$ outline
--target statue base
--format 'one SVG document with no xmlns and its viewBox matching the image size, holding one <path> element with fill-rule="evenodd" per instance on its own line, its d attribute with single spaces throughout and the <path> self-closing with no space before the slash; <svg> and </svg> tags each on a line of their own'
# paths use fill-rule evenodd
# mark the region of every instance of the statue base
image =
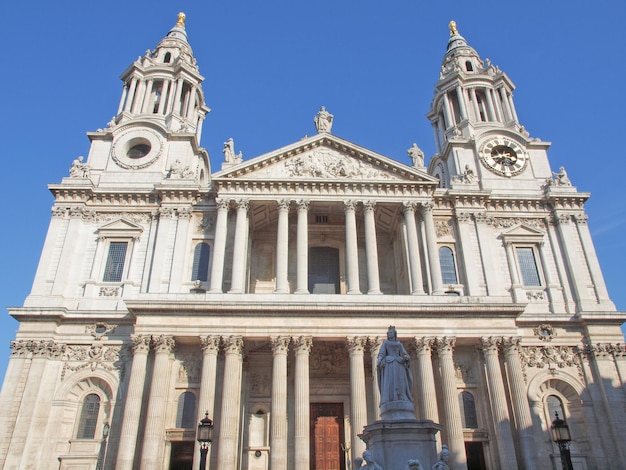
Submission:
<svg viewBox="0 0 626 470">
<path fill-rule="evenodd" d="M 438 459 L 435 435 L 442 427 L 430 420 L 418 420 L 414 419 L 397 419 L 393 420 L 385 419 L 367 425 L 359 436 L 366 444 L 376 462 L 382 466 L 384 470 L 402 470 L 407 468 L 407 462 L 412 459 L 418 459 L 422 465 L 424 469 L 430 469 Z"/>
<path fill-rule="evenodd" d="M 405 400 L 403 401 L 390 401 L 380 405 L 380 413 L 382 421 L 399 420 L 415 420 L 415 415 L 413 403 Z"/>
</svg>

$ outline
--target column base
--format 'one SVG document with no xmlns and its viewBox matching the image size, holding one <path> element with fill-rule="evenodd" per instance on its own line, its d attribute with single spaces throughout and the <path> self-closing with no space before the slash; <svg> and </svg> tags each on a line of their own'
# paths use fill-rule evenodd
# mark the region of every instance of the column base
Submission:
<svg viewBox="0 0 626 470">
<path fill-rule="evenodd" d="M 294 292 L 294 294 L 309 294 L 311 293 L 307 290 L 309 289 L 296 289 Z"/>
<path fill-rule="evenodd" d="M 379 290 L 370 290 L 372 291 L 368 291 L 368 295 L 379 295 L 383 294 L 383 292 Z"/>
<path fill-rule="evenodd" d="M 435 434 L 441 430 L 441 426 L 429 420 L 404 419 L 396 420 L 389 420 L 383 419 L 366 426 L 359 436 L 366 444 L 367 448 L 371 451 L 376 462 L 384 468 L 393 470 L 406 468 L 408 460 L 418 459 L 425 469 L 430 469 L 438 459 Z"/>
</svg>

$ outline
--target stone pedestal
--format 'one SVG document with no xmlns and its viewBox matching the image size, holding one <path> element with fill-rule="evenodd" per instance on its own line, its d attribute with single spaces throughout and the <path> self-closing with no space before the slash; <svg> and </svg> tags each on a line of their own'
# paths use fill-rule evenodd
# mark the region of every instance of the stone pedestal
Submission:
<svg viewBox="0 0 626 470">
<path fill-rule="evenodd" d="M 396 420 L 380 420 L 366 426 L 363 433 L 359 435 L 371 452 L 375 461 L 382 466 L 384 470 L 405 470 L 408 460 L 417 458 L 425 469 L 430 469 L 437 460 L 436 433 L 441 430 L 441 426 L 429 420 L 403 419 Z"/>
</svg>

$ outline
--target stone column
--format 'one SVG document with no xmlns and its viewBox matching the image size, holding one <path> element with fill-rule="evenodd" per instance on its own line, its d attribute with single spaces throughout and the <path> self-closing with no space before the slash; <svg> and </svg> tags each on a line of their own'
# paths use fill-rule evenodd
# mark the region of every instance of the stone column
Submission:
<svg viewBox="0 0 626 470">
<path fill-rule="evenodd" d="M 377 250 L 377 242 L 375 220 L 375 201 L 366 201 L 364 204 L 364 219 L 365 233 L 366 255 L 367 263 L 368 285 L 368 294 L 381 294 L 379 276 L 379 266 Z"/>
<path fill-rule="evenodd" d="M 11 354 L 0 396 L 0 441 L 0 468 L 5 468 L 4 465 L 6 459 L 11 435 L 16 423 L 20 405 L 25 392 L 25 383 L 26 379 L 25 375 L 28 375 L 30 361 L 26 359 L 30 354 L 29 341 L 20 340 L 10 341 Z"/>
<path fill-rule="evenodd" d="M 211 273 L 209 293 L 222 293 L 223 274 L 227 234 L 228 217 L 228 213 L 230 206 L 230 201 L 222 199 L 217 199 L 216 202 L 218 209 L 217 213 L 215 234 L 213 250 L 213 259 L 211 267 Z"/>
<path fill-rule="evenodd" d="M 218 438 L 218 461 L 220 470 L 237 470 L 239 447 L 240 397 L 241 391 L 243 362 L 242 358 L 243 340 L 242 336 L 232 336 L 225 340 L 225 358 L 222 394 L 223 395 Z"/>
<path fill-rule="evenodd" d="M 534 457 L 534 442 L 532 430 L 532 419 L 527 395 L 525 382 L 522 371 L 522 365 L 519 353 L 521 337 L 504 338 L 502 343 L 507 367 L 507 371 L 513 403 L 513 409 L 515 414 L 517 426 L 519 434 L 519 441 L 523 466 L 523 469 L 530 470 L 537 467 Z"/>
<path fill-rule="evenodd" d="M 422 415 L 419 419 L 424 419 L 431 420 L 436 423 L 439 423 L 439 418 L 435 385 L 432 361 L 432 348 L 434 345 L 434 338 L 424 337 L 416 337 L 414 340 L 415 349 L 417 354 L 418 374 L 417 388 L 419 405 Z"/>
<path fill-rule="evenodd" d="M 355 211 L 356 209 L 356 203 L 353 201 L 345 201 L 345 216 L 346 238 L 346 260 L 348 288 L 347 294 L 360 294 L 359 277 L 358 254 L 356 219 Z"/>
<path fill-rule="evenodd" d="M 300 200 L 298 204 L 297 231 L 297 258 L 296 262 L 297 266 L 297 287 L 295 293 L 309 293 L 308 288 L 308 210 L 310 205 L 310 201 Z"/>
<path fill-rule="evenodd" d="M 120 436 L 120 442 L 117 459 L 117 464 L 116 468 L 119 470 L 132 470 L 134 462 L 135 450 L 138 444 L 137 441 L 142 403 L 147 361 L 151 341 L 151 337 L 146 335 L 133 335 L 131 338 L 133 345 L 133 357 L 129 380 L 128 388 L 125 399 L 123 421 Z"/>
<path fill-rule="evenodd" d="M 465 295 L 473 296 L 484 295 L 483 291 L 480 287 L 480 279 L 479 274 L 482 270 L 482 266 L 480 265 L 480 261 L 476 259 L 473 242 L 473 227 L 470 213 L 464 212 L 457 212 L 456 216 L 457 220 L 457 225 L 459 233 L 460 249 L 460 253 L 463 261 L 465 284 Z"/>
<path fill-rule="evenodd" d="M 578 233 L 585 258 L 596 294 L 598 302 L 605 302 L 610 300 L 602 272 L 587 223 L 588 216 L 582 212 L 574 215 L 574 220 L 578 229 Z"/>
<path fill-rule="evenodd" d="M 367 408 L 365 388 L 364 357 L 364 347 L 367 337 L 347 337 L 347 343 L 350 359 L 350 373 L 351 395 L 350 399 L 351 407 L 351 447 L 353 456 L 360 456 L 366 447 L 364 442 L 357 436 L 362 433 L 367 423 Z"/>
<path fill-rule="evenodd" d="M 453 356 L 456 338 L 452 337 L 436 338 L 436 343 L 441 371 L 444 411 L 444 425 L 448 440 L 447 444 L 450 451 L 450 467 L 456 470 L 467 470 L 467 464 L 462 427 L 462 423 Z"/>
<path fill-rule="evenodd" d="M 288 223 L 289 215 L 290 201 L 286 199 L 278 202 L 278 221 L 277 234 L 276 257 L 276 284 L 275 293 L 289 293 L 288 276 L 288 234 L 289 228 Z"/>
<path fill-rule="evenodd" d="M 295 351 L 295 417 L 294 430 L 295 434 L 294 457 L 295 462 L 294 467 L 298 469 L 306 469 L 310 468 L 310 402 L 309 379 L 309 357 L 312 344 L 312 336 L 302 336 L 293 339 Z"/>
<path fill-rule="evenodd" d="M 208 413 L 210 419 L 214 419 L 215 415 L 215 399 L 217 372 L 217 364 L 220 341 L 220 336 L 211 336 L 201 337 L 200 341 L 203 354 L 201 379 L 196 422 L 198 422 L 205 417 L 205 413 Z M 198 470 L 200 463 L 200 446 L 196 440 L 193 459 L 193 469 Z M 211 446 L 209 446 L 207 457 L 207 462 L 210 462 Z"/>
<path fill-rule="evenodd" d="M 162 83 L 161 96 L 160 94 L 159 106 L 157 112 L 159 115 L 163 115 L 166 103 L 166 98 L 168 95 L 168 89 L 172 81 L 168 80 L 163 80 Z"/>
<path fill-rule="evenodd" d="M 499 90 L 504 111 L 507 122 L 513 120 L 513 115 L 511 110 L 507 92 L 505 88 L 501 87 L 497 90 Z"/>
<path fill-rule="evenodd" d="M 129 87 L 129 85 L 126 81 L 123 85 L 123 89 L 122 93 L 117 112 L 116 116 L 120 114 L 124 108 L 125 101 L 128 95 Z"/>
<path fill-rule="evenodd" d="M 430 267 L 433 290 L 433 295 L 443 294 L 444 292 L 442 281 L 440 262 L 436 239 L 436 234 L 433 216 L 433 212 L 434 204 L 431 202 L 426 202 L 422 204 L 422 212 L 425 228 L 427 249 Z"/>
<path fill-rule="evenodd" d="M 498 352 L 498 338 L 484 337 L 480 341 L 480 347 L 485 358 L 486 370 L 491 409 L 495 423 L 495 430 L 498 437 L 496 441 L 499 456 L 500 468 L 518 468 L 511 429 L 511 420 L 508 412 L 507 399 L 504 386 Z"/>
<path fill-rule="evenodd" d="M 169 273 L 164 270 L 167 259 L 173 248 L 171 232 L 175 229 L 175 224 L 173 220 L 175 214 L 172 207 L 162 207 L 158 208 L 158 220 L 157 231 L 155 235 L 155 240 L 151 270 L 149 292 L 154 293 L 162 293 L 169 283 Z"/>
<path fill-rule="evenodd" d="M 287 420 L 287 356 L 290 337 L 279 337 L 271 337 L 271 343 L 273 354 L 273 376 L 272 385 L 271 408 L 270 449 L 270 467 L 274 470 L 287 470 L 287 439 L 288 435 Z"/>
<path fill-rule="evenodd" d="M 460 85 L 457 85 L 456 88 L 457 99 L 459 104 L 459 108 L 462 120 L 467 120 L 468 116 L 465 103 L 465 99 L 464 95 L 463 90 Z"/>
<path fill-rule="evenodd" d="M 485 88 L 487 89 L 483 90 L 485 91 L 485 95 L 487 107 L 488 121 L 495 121 L 496 117 L 492 98 L 490 93 L 490 89 Z"/>
<path fill-rule="evenodd" d="M 188 279 L 189 274 L 184 271 L 184 261 L 186 258 L 187 241 L 189 237 L 189 228 L 191 220 L 191 207 L 180 207 L 177 211 L 178 218 L 175 231 L 175 237 L 171 267 L 170 283 L 168 292 L 172 292 L 177 293 L 182 291 L 182 281 Z"/>
<path fill-rule="evenodd" d="M 124 111 L 129 112 L 131 112 L 132 104 L 134 100 L 137 86 L 137 78 L 133 77 L 131 80 L 128 93 L 126 102 L 124 106 Z"/>
<path fill-rule="evenodd" d="M 417 231 L 415 219 L 415 203 L 405 202 L 403 205 L 403 211 L 405 219 L 405 223 L 407 232 L 407 238 L 409 265 L 411 277 L 411 292 L 413 295 L 420 294 L 424 294 L 423 283 L 418 242 L 417 237 Z"/>
<path fill-rule="evenodd" d="M 170 356 L 175 346 L 173 336 L 162 335 L 153 339 L 153 345 L 155 352 L 151 386 L 146 417 L 146 422 L 142 450 L 141 469 L 152 470 L 162 465 L 165 442 L 165 416 L 167 405 L 167 397 L 168 393 Z"/>
<path fill-rule="evenodd" d="M 233 253 L 232 276 L 231 288 L 228 293 L 244 293 L 245 271 L 247 262 L 246 251 L 246 246 L 248 234 L 248 217 L 249 201 L 242 199 L 237 202 L 237 214 Z"/>
<path fill-rule="evenodd" d="M 505 251 L 511 279 L 511 288 L 513 296 L 513 300 L 516 302 L 526 302 L 525 293 L 523 286 L 519 278 L 518 269 L 518 265 L 515 253 L 511 241 L 505 241 L 504 243 L 505 247 Z"/>
<path fill-rule="evenodd" d="M 147 113 L 151 114 L 150 108 L 152 104 L 153 91 L 154 81 L 150 80 L 146 82 L 145 93 L 142 102 L 141 109 L 140 113 Z"/>
<path fill-rule="evenodd" d="M 449 101 L 449 99 L 447 93 L 443 93 L 443 108 L 445 120 L 446 128 L 447 129 L 455 126 L 455 122 Z"/>
<path fill-rule="evenodd" d="M 374 416 L 376 421 L 381 419 L 380 412 L 380 391 L 378 382 L 377 363 L 378 356 L 381 346 L 384 341 L 384 337 L 370 337 L 368 341 L 369 341 L 372 369 L 372 393 L 374 408 Z"/>
</svg>

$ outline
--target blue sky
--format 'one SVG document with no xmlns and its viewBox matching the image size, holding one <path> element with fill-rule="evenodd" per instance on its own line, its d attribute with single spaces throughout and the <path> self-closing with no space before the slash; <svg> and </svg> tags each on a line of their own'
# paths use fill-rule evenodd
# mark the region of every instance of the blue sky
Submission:
<svg viewBox="0 0 626 470">
<path fill-rule="evenodd" d="M 89 142 L 84 133 L 104 127 L 116 112 L 122 87 L 119 75 L 138 57 L 154 47 L 175 23 L 177 11 L 186 11 L 189 40 L 205 80 L 203 88 L 211 112 L 205 121 L 202 144 L 210 152 L 213 172 L 220 169 L 223 142 L 231 136 L 246 160 L 314 133 L 313 117 L 322 104 L 335 116 L 333 134 L 408 164 L 406 149 L 416 141 L 428 157 L 434 153 L 433 131 L 426 117 L 448 38 L 448 21 L 456 19 L 459 31 L 484 59 L 488 57 L 511 77 L 517 88 L 514 97 L 520 121 L 532 135 L 554 143 L 549 151 L 553 171 L 564 165 L 575 187 L 593 195 L 586 206 L 590 227 L 612 299 L 620 310 L 626 310 L 626 290 L 622 285 L 626 248 L 626 206 L 621 202 L 626 174 L 620 136 L 625 132 L 626 87 L 622 84 L 626 71 L 622 24 L 626 16 L 626 1 L 520 1 L 326 0 L 232 0 L 219 2 L 146 0 L 94 2 L 25 0 L 20 2 L 3 2 L 0 8 L 0 39 L 2 54 L 0 125 L 0 196 L 5 205 L 0 233 L 0 306 L 21 306 L 30 289 L 49 221 L 52 198 L 45 185 L 62 181 L 75 157 L 88 154 Z M 4 310 L 0 315 L 0 377 L 4 374 L 17 324 Z"/>
</svg>

